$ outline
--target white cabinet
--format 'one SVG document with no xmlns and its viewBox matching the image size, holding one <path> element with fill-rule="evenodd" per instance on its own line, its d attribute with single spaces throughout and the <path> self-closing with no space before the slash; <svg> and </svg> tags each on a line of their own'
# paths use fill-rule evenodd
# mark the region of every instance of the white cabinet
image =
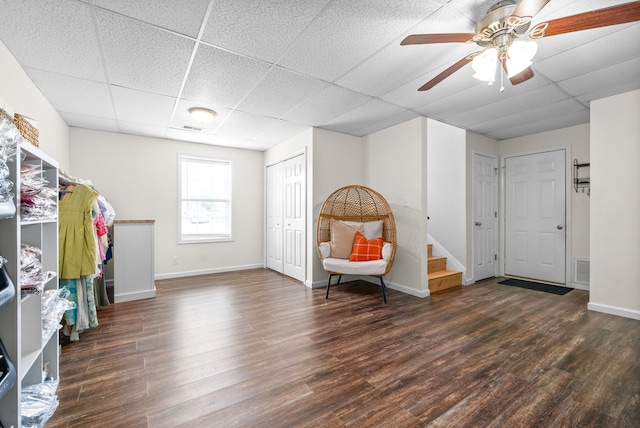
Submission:
<svg viewBox="0 0 640 428">
<path fill-rule="evenodd" d="M 114 266 L 114 297 L 115 303 L 155 297 L 156 293 L 154 274 L 154 220 L 115 220 L 113 226 L 114 235 L 113 239 L 114 245 L 113 250 L 114 256 L 113 260 Z"/>
<path fill-rule="evenodd" d="M 0 401 L 0 422 L 6 427 L 21 427 L 21 393 L 24 387 L 44 382 L 44 369 L 48 369 L 48 376 L 58 380 L 59 356 L 58 333 L 55 329 L 43 335 L 42 312 L 42 294 L 31 294 L 21 297 L 20 268 L 20 253 L 23 244 L 39 248 L 41 252 L 40 260 L 43 272 L 50 272 L 49 279 L 44 282 L 44 290 L 58 289 L 58 279 L 55 273 L 58 269 L 58 223 L 56 218 L 26 220 L 21 218 L 20 205 L 20 190 L 24 183 L 20 175 L 21 167 L 33 166 L 42 171 L 38 173 L 49 183 L 45 185 L 57 193 L 58 179 L 58 163 L 37 148 L 26 143 L 20 148 L 23 156 L 7 163 L 11 171 L 9 178 L 14 184 L 12 192 L 16 194 L 17 214 L 12 218 L 0 219 L 0 255 L 7 259 L 7 271 L 16 289 L 16 294 L 14 299 L 0 307 L 0 337 L 17 372 L 17 379 L 14 385 Z"/>
</svg>

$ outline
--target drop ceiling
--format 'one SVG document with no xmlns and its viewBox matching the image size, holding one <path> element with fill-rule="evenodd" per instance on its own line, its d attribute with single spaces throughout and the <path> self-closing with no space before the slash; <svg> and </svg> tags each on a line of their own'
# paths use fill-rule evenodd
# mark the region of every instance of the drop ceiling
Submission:
<svg viewBox="0 0 640 428">
<path fill-rule="evenodd" d="M 540 39 L 533 67 L 535 77 L 515 87 L 505 80 L 505 92 L 472 78 L 472 66 L 467 66 L 428 91 L 418 93 L 417 88 L 466 55 L 477 50 L 476 45 L 461 43 L 400 46 L 401 39 L 413 33 L 475 32 L 475 24 L 495 2 L 476 0 L 188 0 L 0 0 L 0 39 L 69 126 L 263 151 L 313 126 L 360 137 L 421 115 L 500 140 L 589 122 L 589 101 L 640 88 L 640 23 L 623 24 Z M 534 23 L 622 3 L 627 1 L 589 0 L 551 0 L 534 19 Z M 213 122 L 203 126 L 193 121 L 186 111 L 193 106 L 206 106 L 218 112 Z"/>
</svg>

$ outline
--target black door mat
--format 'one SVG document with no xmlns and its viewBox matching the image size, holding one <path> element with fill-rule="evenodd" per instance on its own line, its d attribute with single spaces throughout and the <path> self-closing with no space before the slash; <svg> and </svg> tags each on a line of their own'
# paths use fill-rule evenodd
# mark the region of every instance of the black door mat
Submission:
<svg viewBox="0 0 640 428">
<path fill-rule="evenodd" d="M 535 282 L 517 279 L 510 278 L 499 282 L 499 284 L 503 284 L 522 288 L 529 289 L 551 293 L 559 295 L 563 295 L 566 294 L 572 290 L 572 288 L 557 286 Z"/>
</svg>

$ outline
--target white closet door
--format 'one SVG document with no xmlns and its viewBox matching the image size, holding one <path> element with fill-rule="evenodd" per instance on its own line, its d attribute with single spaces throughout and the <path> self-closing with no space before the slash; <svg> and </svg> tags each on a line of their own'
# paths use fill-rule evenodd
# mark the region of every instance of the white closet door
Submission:
<svg viewBox="0 0 640 428">
<path fill-rule="evenodd" d="M 306 257 L 305 222 L 306 215 L 305 204 L 305 189 L 306 185 L 305 164 L 305 155 L 300 155 L 284 162 L 284 270 L 284 274 L 290 276 L 303 282 L 305 281 L 305 261 Z"/>
<path fill-rule="evenodd" d="M 267 234 L 266 239 L 267 243 L 266 254 L 266 267 L 282 273 L 283 271 L 283 183 L 283 163 L 267 167 L 267 196 L 266 200 L 267 206 L 266 212 L 267 218 Z"/>
</svg>

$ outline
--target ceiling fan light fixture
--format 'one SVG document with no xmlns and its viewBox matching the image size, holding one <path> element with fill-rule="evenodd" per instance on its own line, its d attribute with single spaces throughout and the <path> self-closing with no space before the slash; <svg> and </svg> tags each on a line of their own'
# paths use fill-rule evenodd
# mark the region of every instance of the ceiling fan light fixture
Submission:
<svg viewBox="0 0 640 428">
<path fill-rule="evenodd" d="M 512 77 L 518 74 L 533 64 L 531 62 L 537 51 L 537 45 L 534 41 L 528 42 L 518 40 L 511 43 L 508 48 L 507 51 L 506 67 L 508 72 L 508 77 Z"/>
<path fill-rule="evenodd" d="M 472 59 L 472 66 L 475 73 L 473 77 L 481 81 L 492 82 L 494 81 L 497 64 L 498 51 L 494 48 L 488 48 Z"/>
<path fill-rule="evenodd" d="M 204 124 L 211 122 L 217 113 L 210 109 L 202 107 L 191 107 L 188 111 L 192 117 L 196 122 Z"/>
</svg>

